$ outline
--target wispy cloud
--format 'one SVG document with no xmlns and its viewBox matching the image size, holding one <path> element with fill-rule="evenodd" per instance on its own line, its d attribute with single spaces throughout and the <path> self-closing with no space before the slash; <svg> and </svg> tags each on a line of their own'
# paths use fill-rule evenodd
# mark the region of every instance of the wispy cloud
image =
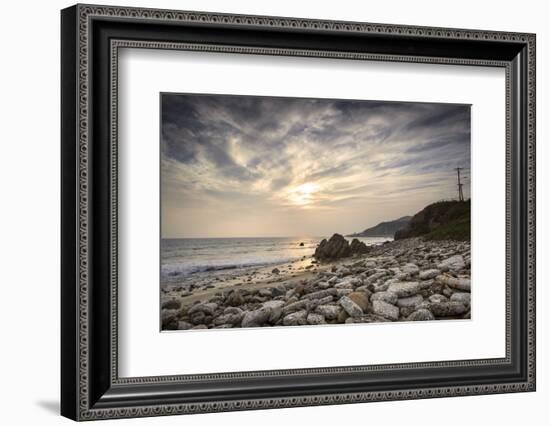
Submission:
<svg viewBox="0 0 550 426">
<path fill-rule="evenodd" d="M 163 94 L 162 100 L 161 174 L 163 236 L 192 236 L 317 235 L 361 230 L 380 221 L 414 213 L 430 202 L 454 197 L 456 193 L 456 177 L 453 167 L 464 167 L 465 191 L 469 197 L 470 138 L 470 107 L 466 105 L 237 96 Z"/>
</svg>

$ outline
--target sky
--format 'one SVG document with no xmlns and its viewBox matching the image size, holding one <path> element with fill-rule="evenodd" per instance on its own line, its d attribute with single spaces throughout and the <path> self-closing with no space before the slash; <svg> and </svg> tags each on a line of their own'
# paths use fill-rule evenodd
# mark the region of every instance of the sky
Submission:
<svg viewBox="0 0 550 426">
<path fill-rule="evenodd" d="M 470 197 L 470 105 L 296 98 L 163 93 L 161 97 L 161 230 L 162 238 L 329 236 L 336 232 L 346 234 L 361 231 L 380 222 L 415 214 L 431 202 L 458 197 L 456 167 L 462 167 L 465 198 Z"/>
</svg>

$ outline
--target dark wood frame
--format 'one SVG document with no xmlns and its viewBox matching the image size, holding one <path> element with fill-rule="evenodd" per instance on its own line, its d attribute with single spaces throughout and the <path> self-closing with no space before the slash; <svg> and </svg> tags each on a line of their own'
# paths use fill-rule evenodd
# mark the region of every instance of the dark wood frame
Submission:
<svg viewBox="0 0 550 426">
<path fill-rule="evenodd" d="M 535 391 L 535 35 L 528 34 L 252 16 L 81 5 L 76 5 L 61 12 L 62 86 L 62 145 L 62 188 L 61 379 L 61 413 L 72 419 L 81 420 L 328 404 L 525 391 Z M 507 77 L 507 345 L 506 358 L 497 359 L 369 366 L 328 367 L 320 369 L 283 370 L 186 376 L 119 378 L 117 371 L 117 215 L 116 123 L 117 49 L 123 47 L 226 51 L 247 54 L 314 56 L 355 60 L 382 60 L 505 67 Z"/>
</svg>

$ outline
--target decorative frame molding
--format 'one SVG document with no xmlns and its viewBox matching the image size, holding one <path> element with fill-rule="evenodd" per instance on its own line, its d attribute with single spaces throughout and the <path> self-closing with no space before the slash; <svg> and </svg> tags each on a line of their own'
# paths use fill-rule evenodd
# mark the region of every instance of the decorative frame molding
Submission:
<svg viewBox="0 0 550 426">
<path fill-rule="evenodd" d="M 83 5 L 77 5 L 62 11 L 62 120 L 62 162 L 63 166 L 62 205 L 62 415 L 80 420 L 316 405 L 528 391 L 535 390 L 535 38 L 532 34 L 301 19 Z M 117 228 L 117 122 L 118 52 L 120 48 L 151 48 L 284 56 L 305 56 L 342 59 L 471 65 L 502 67 L 506 69 L 506 174 L 507 211 L 506 216 L 506 358 L 492 359 L 424 363 L 212 374 L 204 375 L 119 378 L 117 363 Z M 212 399 L 192 398 L 169 399 L 162 395 L 162 387 L 183 385 L 218 386 L 226 379 L 261 380 L 310 376 L 329 382 L 331 376 L 383 372 L 394 374 L 411 369 L 450 371 L 454 368 L 490 367 L 516 370 L 516 379 L 496 382 L 410 388 L 401 386 L 388 390 L 361 390 L 278 395 L 262 398 L 243 398 L 233 394 Z M 267 47 L 165 39 L 156 41 L 133 38 L 134 34 L 124 33 L 123 25 L 130 22 L 137 23 L 154 31 L 166 26 L 196 29 L 223 28 L 230 32 L 273 31 L 295 37 L 312 32 L 330 37 L 345 35 L 382 40 L 371 52 L 275 46 Z M 479 46 L 481 53 L 463 57 L 427 54 L 438 43 Z M 413 55 L 376 51 L 384 48 L 384 40 L 426 44 L 423 54 Z M 98 268 L 99 246 L 108 253 L 108 264 Z M 96 168 L 100 157 L 108 179 L 98 177 L 90 158 Z M 150 398 L 135 396 L 136 387 L 149 392 Z M 108 229 L 108 237 L 97 234 L 95 228 Z M 519 252 L 522 263 L 517 265 L 511 260 Z M 520 297 L 521 310 L 511 306 Z M 104 24 L 110 37 L 101 38 Z M 106 136 L 108 144 L 94 142 Z M 97 303 L 110 308 L 99 312 Z M 108 277 L 108 282 L 99 281 L 98 276 Z M 518 364 L 518 349 L 524 359 Z M 488 55 L 488 46 L 497 51 Z M 115 37 L 122 32 L 125 38 Z"/>
</svg>

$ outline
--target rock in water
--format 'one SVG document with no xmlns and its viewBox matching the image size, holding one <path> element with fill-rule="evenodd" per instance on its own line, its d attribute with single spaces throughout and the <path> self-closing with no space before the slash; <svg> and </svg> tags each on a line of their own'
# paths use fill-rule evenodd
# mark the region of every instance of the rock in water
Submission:
<svg viewBox="0 0 550 426">
<path fill-rule="evenodd" d="M 354 238 L 351 243 L 350 248 L 352 254 L 365 254 L 369 252 L 370 251 L 368 246 L 363 242 L 359 241 L 358 239 Z"/>
<path fill-rule="evenodd" d="M 313 256 L 319 260 L 329 260 L 342 258 L 347 257 L 351 255 L 351 249 L 348 242 L 342 235 L 338 234 L 334 234 L 329 240 L 323 239 L 317 247 Z"/>
</svg>

